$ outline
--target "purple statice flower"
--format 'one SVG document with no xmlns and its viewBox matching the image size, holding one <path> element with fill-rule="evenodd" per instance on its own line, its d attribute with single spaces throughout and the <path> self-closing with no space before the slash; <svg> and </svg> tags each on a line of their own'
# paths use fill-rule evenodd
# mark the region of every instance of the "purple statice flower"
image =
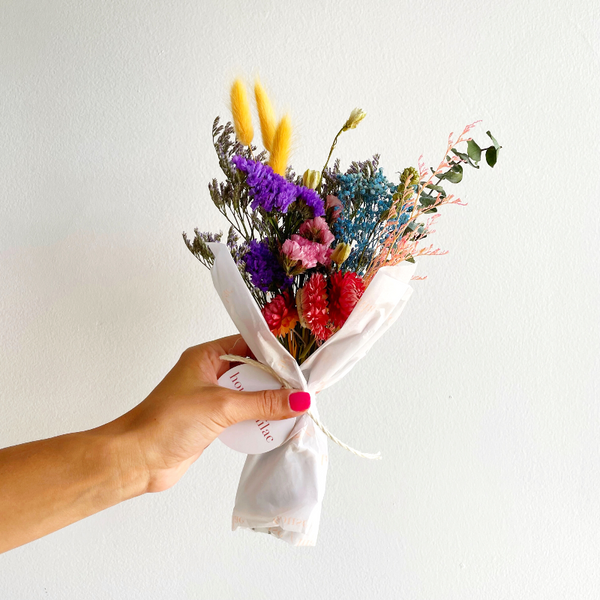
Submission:
<svg viewBox="0 0 600 600">
<path fill-rule="evenodd" d="M 297 199 L 302 201 L 313 210 L 313 217 L 322 217 L 325 213 L 323 201 L 315 190 L 313 189 L 301 186 L 295 186 L 297 189 Z"/>
<path fill-rule="evenodd" d="M 291 277 L 287 277 L 273 252 L 269 249 L 267 240 L 259 242 L 252 240 L 249 243 L 249 249 L 244 258 L 246 265 L 246 271 L 250 276 L 252 284 L 259 289 L 264 292 L 268 291 L 274 284 L 277 287 L 288 287 L 293 281 Z"/>
<path fill-rule="evenodd" d="M 315 217 L 324 215 L 323 201 L 314 190 L 294 184 L 273 171 L 271 167 L 260 162 L 251 160 L 239 155 L 232 157 L 232 162 L 235 167 L 247 175 L 246 181 L 252 201 L 251 206 L 254 211 L 260 206 L 267 212 L 278 211 L 285 214 L 290 206 L 296 199 L 301 200 L 312 209 Z"/>
<path fill-rule="evenodd" d="M 220 242 L 223 235 L 222 230 L 217 233 L 205 232 L 200 232 L 196 229 L 195 231 L 196 237 L 206 243 Z"/>
<path fill-rule="evenodd" d="M 239 155 L 232 157 L 232 162 L 237 169 L 247 174 L 246 182 L 250 190 L 250 195 L 253 199 L 251 206 L 254 211 L 260 206 L 268 212 L 276 210 L 285 214 L 290 204 L 296 199 L 295 186 L 283 177 L 275 173 L 268 165 L 248 159 Z"/>
<path fill-rule="evenodd" d="M 245 256 L 248 250 L 248 246 L 245 241 L 240 244 L 240 237 L 232 225 L 229 230 L 226 243 L 231 255 L 239 270 L 243 272 L 245 268 L 244 256 Z"/>
</svg>

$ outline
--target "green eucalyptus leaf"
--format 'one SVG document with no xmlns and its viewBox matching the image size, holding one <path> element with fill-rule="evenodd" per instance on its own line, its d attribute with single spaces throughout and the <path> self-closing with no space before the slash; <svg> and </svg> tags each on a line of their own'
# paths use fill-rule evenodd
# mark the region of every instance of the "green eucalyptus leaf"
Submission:
<svg viewBox="0 0 600 600">
<path fill-rule="evenodd" d="M 501 146 L 500 145 L 495 138 L 491 133 L 491 131 L 487 131 L 486 134 L 489 136 L 493 143 L 497 151 Z"/>
<path fill-rule="evenodd" d="M 452 148 L 451 151 L 464 161 L 466 161 L 465 162 L 469 160 L 469 158 L 468 154 L 457 151 L 455 148 Z"/>
<path fill-rule="evenodd" d="M 405 259 L 408 263 L 409 262 L 414 264 L 415 262 L 414 256 L 410 255 Z"/>
<path fill-rule="evenodd" d="M 493 146 L 491 146 L 487 149 L 486 154 L 486 160 L 489 166 L 493 168 L 497 161 L 498 149 Z"/>
<path fill-rule="evenodd" d="M 474 161 L 478 162 L 481 158 L 481 149 L 478 145 L 474 140 L 469 140 L 467 146 L 467 151 L 470 158 Z"/>
<path fill-rule="evenodd" d="M 442 175 L 441 178 L 447 180 L 452 183 L 458 183 L 462 180 L 463 174 L 463 169 L 461 165 L 455 165 Z"/>
<path fill-rule="evenodd" d="M 427 184 L 426 186 L 425 184 L 425 188 L 431 189 L 445 195 L 445 191 L 443 187 L 438 185 L 431 184 Z"/>
</svg>

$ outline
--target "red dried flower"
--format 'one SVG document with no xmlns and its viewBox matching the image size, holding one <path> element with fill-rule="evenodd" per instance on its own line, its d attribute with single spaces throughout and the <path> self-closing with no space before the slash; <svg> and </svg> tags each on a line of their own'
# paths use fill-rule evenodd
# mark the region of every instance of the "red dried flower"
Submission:
<svg viewBox="0 0 600 600">
<path fill-rule="evenodd" d="M 277 337 L 285 335 L 294 328 L 298 320 L 298 313 L 292 299 L 287 291 L 281 295 L 277 296 L 267 303 L 261 311 L 272 333 Z"/>
<path fill-rule="evenodd" d="M 327 326 L 329 321 L 327 301 L 327 286 L 323 274 L 319 273 L 314 273 L 296 295 L 296 303 L 300 322 L 302 326 L 310 329 L 317 339 L 323 341 L 329 338 L 332 332 Z"/>
<path fill-rule="evenodd" d="M 329 280 L 330 284 L 329 293 L 329 315 L 336 328 L 341 328 L 365 291 L 365 285 L 362 279 L 354 272 L 348 272 L 344 274 L 338 271 L 332 274 Z"/>
</svg>

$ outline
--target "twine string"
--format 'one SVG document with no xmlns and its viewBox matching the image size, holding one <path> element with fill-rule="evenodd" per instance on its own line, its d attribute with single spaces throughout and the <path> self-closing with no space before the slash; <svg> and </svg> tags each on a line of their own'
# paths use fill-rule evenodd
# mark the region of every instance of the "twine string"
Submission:
<svg viewBox="0 0 600 600">
<path fill-rule="evenodd" d="M 353 454 L 359 457 L 374 460 L 379 460 L 382 458 L 380 452 L 375 454 L 369 453 L 364 453 L 351 447 L 332 434 L 330 431 L 314 413 L 310 408 L 306 414 L 310 417 L 318 428 L 333 442 Z M 262 370 L 275 378 L 281 384 L 283 388 L 289 389 L 293 389 L 291 385 L 275 371 L 271 367 L 253 359 L 235 355 L 228 354 L 220 356 L 221 360 L 232 362 L 237 362 L 247 364 Z"/>
</svg>

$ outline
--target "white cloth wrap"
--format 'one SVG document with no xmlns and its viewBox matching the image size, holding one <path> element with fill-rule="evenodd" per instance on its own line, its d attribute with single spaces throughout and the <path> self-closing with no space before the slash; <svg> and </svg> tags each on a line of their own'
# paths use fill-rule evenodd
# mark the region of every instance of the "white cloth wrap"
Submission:
<svg viewBox="0 0 600 600">
<path fill-rule="evenodd" d="M 208 243 L 216 261 L 211 271 L 214 285 L 229 315 L 258 361 L 271 367 L 294 388 L 311 392 L 311 409 L 316 412 L 316 393 L 332 385 L 342 378 L 396 320 L 412 294 L 412 288 L 408 285 L 416 265 L 406 262 L 379 270 L 342 328 L 323 344 L 300 366 L 272 334 L 235 264 L 226 245 L 219 243 Z M 306 414 L 297 420 L 289 438 L 279 447 L 262 455 L 248 455 L 240 479 L 233 514 L 233 530 L 239 527 L 272 534 L 293 545 L 315 545 L 325 487 L 328 459 L 327 438 Z"/>
</svg>

